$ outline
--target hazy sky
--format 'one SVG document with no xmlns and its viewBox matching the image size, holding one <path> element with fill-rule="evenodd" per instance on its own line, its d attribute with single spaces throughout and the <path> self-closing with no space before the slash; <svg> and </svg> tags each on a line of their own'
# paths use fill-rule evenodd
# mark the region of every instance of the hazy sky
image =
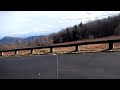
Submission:
<svg viewBox="0 0 120 90">
<path fill-rule="evenodd" d="M 59 31 L 60 30 L 69 26 L 74 26 L 72 25 L 79 24 L 81 22 L 85 23 L 86 22 L 90 20 L 93 20 L 98 18 L 102 18 L 113 15 L 120 13 L 120 11 L 0 11 L 0 38 L 3 38 L 5 36 L 25 37 L 36 35 L 46 34 Z"/>
</svg>

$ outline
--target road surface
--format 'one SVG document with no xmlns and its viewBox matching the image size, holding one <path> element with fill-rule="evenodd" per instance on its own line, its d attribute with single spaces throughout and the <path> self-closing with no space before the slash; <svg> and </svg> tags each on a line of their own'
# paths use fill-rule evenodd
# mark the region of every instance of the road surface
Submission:
<svg viewBox="0 0 120 90">
<path fill-rule="evenodd" d="M 101 52 L 99 53 L 90 53 L 72 54 L 55 55 L 49 54 L 51 55 L 45 55 L 39 56 L 41 55 L 36 56 L 32 56 L 16 57 L 0 57 L 0 79 L 120 79 L 120 53 L 118 52 Z"/>
</svg>

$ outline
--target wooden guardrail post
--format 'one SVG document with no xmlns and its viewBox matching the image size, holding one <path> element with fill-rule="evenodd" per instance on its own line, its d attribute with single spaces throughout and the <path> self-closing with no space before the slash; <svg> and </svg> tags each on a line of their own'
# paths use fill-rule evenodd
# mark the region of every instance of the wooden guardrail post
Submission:
<svg viewBox="0 0 120 90">
<path fill-rule="evenodd" d="M 53 47 L 50 47 L 50 52 L 48 53 L 53 53 L 54 51 L 53 52 Z"/>
<path fill-rule="evenodd" d="M 79 52 L 79 45 L 76 45 L 75 48 L 75 52 Z"/>
<path fill-rule="evenodd" d="M 30 55 L 31 54 L 35 53 L 34 52 L 34 49 L 31 49 Z"/>
<path fill-rule="evenodd" d="M 113 42 L 109 42 L 109 46 L 108 50 L 114 49 L 113 48 Z"/>
<path fill-rule="evenodd" d="M 18 51 L 16 49 L 15 51 L 15 55 L 18 55 Z"/>
<path fill-rule="evenodd" d="M 0 52 L 0 56 L 2 56 L 2 52 Z"/>
</svg>

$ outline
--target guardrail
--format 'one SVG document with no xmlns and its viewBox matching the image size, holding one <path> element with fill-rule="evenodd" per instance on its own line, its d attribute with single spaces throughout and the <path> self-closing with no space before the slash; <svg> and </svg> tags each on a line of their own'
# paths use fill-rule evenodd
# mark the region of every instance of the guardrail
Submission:
<svg viewBox="0 0 120 90">
<path fill-rule="evenodd" d="M 0 56 L 4 55 L 3 51 L 4 52 L 9 52 L 13 51 L 16 53 L 13 55 L 17 55 L 18 53 L 18 51 L 23 50 L 30 50 L 31 51 L 30 54 L 33 54 L 34 53 L 34 49 L 39 49 L 46 48 L 50 48 L 50 52 L 48 53 L 52 53 L 54 51 L 53 48 L 60 47 L 66 47 L 75 46 L 75 52 L 79 51 L 79 46 L 82 45 L 96 44 L 100 44 L 107 43 L 109 44 L 109 46 L 108 50 L 114 49 L 113 48 L 114 43 L 119 42 L 120 42 L 120 39 L 116 39 L 118 40 L 109 40 L 95 41 L 84 42 L 69 44 L 57 45 L 43 46 L 39 47 L 29 48 L 18 49 L 8 50 L 0 51 Z"/>
</svg>

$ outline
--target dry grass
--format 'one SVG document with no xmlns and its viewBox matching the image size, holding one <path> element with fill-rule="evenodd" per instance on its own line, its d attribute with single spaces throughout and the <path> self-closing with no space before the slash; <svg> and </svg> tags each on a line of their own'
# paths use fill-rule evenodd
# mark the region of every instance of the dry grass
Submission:
<svg viewBox="0 0 120 90">
<path fill-rule="evenodd" d="M 67 53 L 73 51 L 74 51 L 75 47 L 74 46 L 72 47 L 66 47 L 54 48 L 54 53 Z"/>
<path fill-rule="evenodd" d="M 84 45 L 80 46 L 80 51 L 83 52 L 97 52 L 105 50 L 108 48 L 108 44 L 94 44 L 92 45 Z"/>
<path fill-rule="evenodd" d="M 10 56 L 15 54 L 15 52 L 4 52 L 4 56 Z"/>
<path fill-rule="evenodd" d="M 20 50 L 22 51 L 18 51 L 18 55 L 25 55 L 30 53 L 30 50 Z"/>
<path fill-rule="evenodd" d="M 105 50 L 108 48 L 108 44 L 95 44 L 91 45 L 85 45 L 79 46 L 80 53 L 81 52 L 96 52 L 100 51 Z M 74 45 L 73 47 L 64 47 L 60 48 L 62 47 L 58 48 L 54 48 L 54 53 L 67 53 L 71 52 L 75 50 L 75 49 Z"/>
<path fill-rule="evenodd" d="M 46 49 L 36 49 L 34 50 L 34 54 L 45 54 L 49 52 L 49 49 L 45 48 Z"/>
<path fill-rule="evenodd" d="M 89 39 L 79 40 L 77 41 L 67 42 L 55 44 L 53 45 L 58 45 L 67 44 L 71 44 L 76 43 L 85 42 L 98 41 L 107 40 L 111 40 L 120 39 L 120 36 L 111 36 L 107 37 L 99 38 Z"/>
</svg>

